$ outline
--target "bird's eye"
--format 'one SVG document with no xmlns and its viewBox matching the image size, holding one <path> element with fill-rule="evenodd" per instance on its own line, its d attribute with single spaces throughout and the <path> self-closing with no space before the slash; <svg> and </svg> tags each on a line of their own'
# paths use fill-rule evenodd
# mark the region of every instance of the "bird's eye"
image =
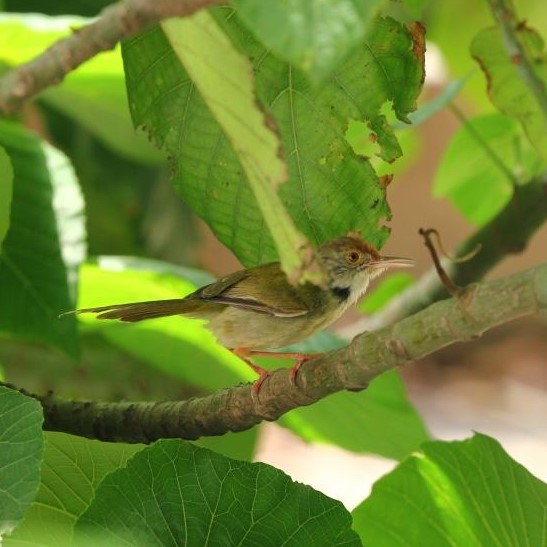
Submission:
<svg viewBox="0 0 547 547">
<path fill-rule="evenodd" d="M 359 252 L 355 251 L 349 251 L 346 256 L 348 263 L 353 264 L 355 264 L 360 261 L 361 255 Z"/>
</svg>

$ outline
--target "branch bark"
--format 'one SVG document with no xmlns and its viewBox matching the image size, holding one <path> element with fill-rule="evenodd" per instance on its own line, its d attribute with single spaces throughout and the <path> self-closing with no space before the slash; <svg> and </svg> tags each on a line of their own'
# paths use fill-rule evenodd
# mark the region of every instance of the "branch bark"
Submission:
<svg viewBox="0 0 547 547">
<path fill-rule="evenodd" d="M 533 235 L 547 220 L 547 172 L 541 176 L 523 185 L 516 186 L 512 198 L 502 211 L 491 221 L 466 240 L 455 252 L 456 257 L 464 256 L 481 244 L 481 250 L 473 260 L 461 263 L 453 263 L 443 260 L 443 267 L 456 286 L 465 286 L 480 279 L 490 270 L 509 255 L 522 252 Z M 413 285 L 396 297 L 382 311 L 363 322 L 366 330 L 377 330 L 415 313 L 435 302 L 448 297 L 448 293 L 439 278 L 433 267 Z"/>
<path fill-rule="evenodd" d="M 178 16 L 188 16 L 201 9 L 225 3 L 225 0 L 126 0 L 114 4 L 104 9 L 99 19 L 93 23 L 79 29 L 72 35 L 56 43 L 34 59 L 7 72 L 0 80 L 0 114 L 9 115 L 15 112 L 27 101 L 48 87 L 60 83 L 68 73 L 99 53 L 114 48 L 119 41 L 145 31 L 163 19 Z"/>
<path fill-rule="evenodd" d="M 119 403 L 63 400 L 50 395 L 43 396 L 31 395 L 42 403 L 45 417 L 44 429 L 65 432 L 106 441 L 151 442 L 160 438 L 177 438 L 192 439 L 248 429 L 264 420 L 272 421 L 294 408 L 311 404 L 328 395 L 345 389 L 354 391 L 365 389 L 370 381 L 385 371 L 401 366 L 455 342 L 474 338 L 494 326 L 522 316 L 547 310 L 547 262 L 530 270 L 503 279 L 467 286 L 459 297 L 435 303 L 428 308 L 391 326 L 377 332 L 361 334 L 354 339 L 349 346 L 308 362 L 300 369 L 296 386 L 291 383 L 288 369 L 277 369 L 264 383 L 258 397 L 253 394 L 250 384 L 223 390 L 209 396 L 176 402 L 125 402 Z"/>
</svg>

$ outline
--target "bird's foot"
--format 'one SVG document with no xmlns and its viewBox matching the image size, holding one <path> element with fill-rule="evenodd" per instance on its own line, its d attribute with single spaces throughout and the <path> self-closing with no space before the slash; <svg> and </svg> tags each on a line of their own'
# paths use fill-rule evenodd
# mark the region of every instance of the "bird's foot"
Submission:
<svg viewBox="0 0 547 547">
<path fill-rule="evenodd" d="M 311 354 L 295 354 L 295 358 L 296 360 L 294 366 L 290 369 L 289 376 L 291 384 L 296 387 L 297 376 L 300 369 L 306 362 L 312 359 L 320 357 L 325 354 L 321 353 L 315 353 Z"/>
</svg>

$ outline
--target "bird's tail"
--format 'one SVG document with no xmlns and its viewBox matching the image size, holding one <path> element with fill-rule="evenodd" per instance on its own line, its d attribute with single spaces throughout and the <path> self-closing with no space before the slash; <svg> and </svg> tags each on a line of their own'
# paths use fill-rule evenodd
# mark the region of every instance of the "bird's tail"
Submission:
<svg viewBox="0 0 547 547">
<path fill-rule="evenodd" d="M 137 322 L 142 320 L 182 314 L 187 314 L 191 315 L 195 312 L 199 312 L 201 302 L 185 299 L 173 299 L 169 300 L 162 300 L 112 305 L 106 306 L 81 309 L 64 313 L 59 316 L 60 317 L 71 314 L 88 313 L 97 313 L 97 319 L 115 319 L 127 322 Z"/>
</svg>

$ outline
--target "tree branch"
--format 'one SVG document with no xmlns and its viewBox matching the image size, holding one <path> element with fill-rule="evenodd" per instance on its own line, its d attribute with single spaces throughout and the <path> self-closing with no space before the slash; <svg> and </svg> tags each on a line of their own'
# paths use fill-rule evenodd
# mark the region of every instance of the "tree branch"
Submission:
<svg viewBox="0 0 547 547">
<path fill-rule="evenodd" d="M 274 420 L 294 408 L 311 404 L 328 395 L 344 389 L 356 391 L 366 388 L 369 382 L 382 373 L 420 358 L 454 342 L 474 338 L 490 328 L 513 319 L 547 309 L 547 262 L 535 268 L 503 279 L 472 285 L 463 290 L 459 297 L 439 302 L 420 312 L 378 332 L 360 334 L 346 347 L 306 363 L 299 371 L 296 386 L 291 383 L 288 369 L 277 369 L 264 383 L 258 397 L 252 393 L 250 384 L 223 390 L 206 397 L 176 402 L 125 402 L 119 403 L 63 400 L 49 394 L 45 396 L 30 395 L 42 402 L 45 418 L 44 429 L 65 432 L 106 441 L 151 442 L 159 438 L 179 438 L 192 439 L 248 429 L 264 420 Z"/>
<path fill-rule="evenodd" d="M 511 200 L 498 215 L 469 238 L 456 250 L 455 257 L 465 256 L 480 244 L 481 250 L 475 259 L 461 263 L 453 263 L 442 259 L 443 267 L 456 286 L 465 286 L 480 279 L 490 270 L 509 255 L 522 252 L 532 236 L 547 220 L 547 172 L 541 176 L 524 185 L 516 186 Z M 367 319 L 363 326 L 368 330 L 378 330 L 414 313 L 449 295 L 440 280 L 434 268 L 430 268 L 417 282 L 391 301 L 382 311 Z"/>
<path fill-rule="evenodd" d="M 31 61 L 7 72 L 0 80 L 0 114 L 9 115 L 15 112 L 28 100 L 50 86 L 60 83 L 68 73 L 99 53 L 114 48 L 119 41 L 145 31 L 163 19 L 178 16 L 188 16 L 201 9 L 225 3 L 225 0 L 126 0 L 111 5 L 103 10 L 98 20 L 77 30 L 74 34 L 56 43 Z"/>
</svg>

